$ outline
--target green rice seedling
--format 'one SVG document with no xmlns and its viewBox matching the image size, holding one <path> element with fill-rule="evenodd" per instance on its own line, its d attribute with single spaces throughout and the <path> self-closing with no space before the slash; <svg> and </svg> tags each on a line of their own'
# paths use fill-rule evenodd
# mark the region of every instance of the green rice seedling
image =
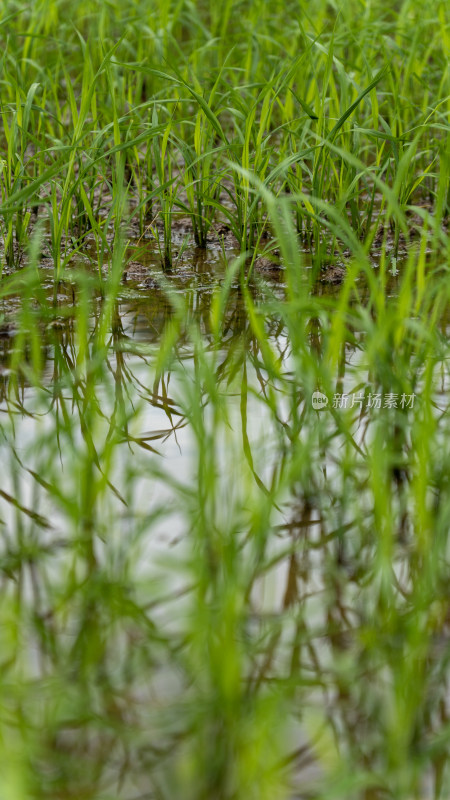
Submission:
<svg viewBox="0 0 450 800">
<path fill-rule="evenodd" d="M 146 147 L 144 156 L 141 154 L 138 145 L 134 145 L 132 149 L 133 158 L 131 162 L 130 169 L 134 184 L 137 191 L 138 207 L 139 235 L 143 236 L 146 226 L 152 220 L 152 202 L 148 200 L 152 193 L 153 171 L 153 148 L 149 143 Z"/>
<path fill-rule="evenodd" d="M 0 181 L 2 206 L 7 206 L 11 196 L 22 189 L 26 184 L 27 180 L 34 178 L 34 159 L 27 156 L 27 149 L 33 138 L 29 136 L 29 130 L 33 121 L 33 110 L 35 96 L 39 88 L 39 84 L 35 83 L 31 85 L 26 94 L 22 88 L 12 78 L 5 69 L 5 81 L 10 81 L 15 90 L 15 104 L 12 110 L 2 104 L 0 111 L 2 119 L 2 128 L 5 141 L 5 157 L 1 159 L 1 170 Z M 21 250 L 26 242 L 27 231 L 30 219 L 30 213 L 24 203 L 18 203 L 14 210 L 3 214 L 3 238 L 5 259 L 8 266 L 15 266 L 20 262 Z"/>
<path fill-rule="evenodd" d="M 192 221 L 195 242 L 198 248 L 206 248 L 208 233 L 214 218 L 216 205 L 220 198 L 221 175 L 217 170 L 216 161 L 220 153 L 220 148 L 214 148 L 214 131 L 208 124 L 201 110 L 196 115 L 194 141 L 194 148 L 189 148 L 182 140 L 176 141 L 184 160 L 184 178 L 187 197 L 187 206 L 180 205 L 180 208 L 187 210 Z"/>
<path fill-rule="evenodd" d="M 172 226 L 173 210 L 176 203 L 177 191 L 177 177 L 174 173 L 174 165 L 171 150 L 169 146 L 172 123 L 172 118 L 166 126 L 163 136 L 156 135 L 153 140 L 153 157 L 160 188 L 159 198 L 160 212 L 162 220 L 162 233 L 163 243 L 161 248 L 159 233 L 153 228 L 154 234 L 160 250 L 161 262 L 164 270 L 170 270 L 173 264 L 172 241 Z M 152 122 L 154 127 L 158 127 L 158 112 L 155 105 Z"/>
<path fill-rule="evenodd" d="M 317 155 L 314 169 L 312 190 L 314 199 L 321 200 L 324 194 L 324 183 L 326 179 L 328 155 L 329 154 L 328 145 L 333 144 L 336 138 L 348 119 L 366 96 L 375 88 L 383 76 L 385 70 L 378 73 L 369 84 L 357 97 L 340 117 L 332 129 L 324 138 L 324 142 Z M 319 257 L 320 264 L 320 252 L 322 248 L 320 241 L 320 232 L 317 220 L 315 227 L 316 257 Z M 329 50 L 327 72 L 331 72 L 332 54 L 332 49 Z M 353 210 L 354 216 L 354 206 L 350 206 Z"/>
<path fill-rule="evenodd" d="M 269 162 L 270 153 L 264 145 L 263 136 L 265 129 L 269 126 L 272 107 L 272 86 L 264 88 L 251 109 L 245 121 L 245 127 L 242 132 L 243 138 L 243 145 L 241 159 L 241 164 L 244 171 L 251 169 L 261 181 L 264 181 Z M 235 182 L 234 187 L 238 201 L 237 211 L 241 236 L 241 246 L 251 253 L 254 247 L 260 226 L 259 199 L 250 189 L 250 185 L 244 173 L 235 173 Z M 251 146 L 251 140 L 254 135 L 254 126 L 257 109 L 261 103 L 261 108 L 258 133 L 256 138 L 254 150 Z M 250 154 L 251 148 L 254 153 L 253 158 Z"/>
</svg>

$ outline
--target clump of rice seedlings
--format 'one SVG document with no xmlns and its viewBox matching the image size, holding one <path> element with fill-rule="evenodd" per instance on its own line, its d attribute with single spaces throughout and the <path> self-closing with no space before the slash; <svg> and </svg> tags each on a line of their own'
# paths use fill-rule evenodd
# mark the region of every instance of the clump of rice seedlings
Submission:
<svg viewBox="0 0 450 800">
<path fill-rule="evenodd" d="M 150 135 L 144 145 L 144 151 L 141 150 L 142 146 L 140 141 L 131 146 L 128 152 L 132 155 L 127 156 L 127 164 L 130 174 L 130 178 L 133 183 L 137 193 L 137 209 L 139 229 L 139 235 L 143 236 L 147 225 L 151 222 L 153 206 L 152 206 L 153 178 L 153 148 Z M 151 123 L 147 123 L 149 129 Z"/>
<path fill-rule="evenodd" d="M 15 88 L 15 99 L 11 98 L 11 105 L 4 102 L 0 108 L 5 149 L 0 160 L 0 197 L 3 207 L 7 207 L 10 199 L 15 194 L 20 194 L 30 177 L 33 178 L 35 173 L 35 161 L 30 155 L 28 149 L 34 138 L 29 132 L 38 116 L 33 114 L 35 99 L 39 89 L 39 83 L 33 83 L 26 91 L 4 68 L 4 81 L 10 83 L 10 95 Z M 17 266 L 20 262 L 21 250 L 26 242 L 27 232 L 31 214 L 24 201 L 17 201 L 14 207 L 2 214 L 2 232 L 5 262 L 10 267 Z"/>
<path fill-rule="evenodd" d="M 219 156 L 220 148 L 214 148 L 214 131 L 208 124 L 201 110 L 196 115 L 194 142 L 194 148 L 189 148 L 181 139 L 177 142 L 184 159 L 184 174 L 187 203 L 179 203 L 179 207 L 187 211 L 192 222 L 195 244 L 200 248 L 206 249 L 208 233 L 214 218 L 220 197 L 221 183 L 221 173 L 216 171 L 216 161 Z"/>
<path fill-rule="evenodd" d="M 151 226 L 158 244 L 163 270 L 171 270 L 173 263 L 172 228 L 173 210 L 176 204 L 179 179 L 175 173 L 176 168 L 172 153 L 170 136 L 172 128 L 172 118 L 166 125 L 162 136 L 157 134 L 153 139 L 153 157 L 159 188 L 158 198 L 159 204 L 159 215 L 162 225 L 162 246 L 158 229 Z M 152 126 L 158 128 L 158 113 L 156 105 L 153 111 Z"/>
</svg>

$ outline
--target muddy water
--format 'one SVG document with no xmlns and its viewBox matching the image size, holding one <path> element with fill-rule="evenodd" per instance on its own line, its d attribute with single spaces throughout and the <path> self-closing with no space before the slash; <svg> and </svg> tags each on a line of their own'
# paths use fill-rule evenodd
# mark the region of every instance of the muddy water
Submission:
<svg viewBox="0 0 450 800">
<path fill-rule="evenodd" d="M 97 513 L 104 529 L 113 529 L 120 518 L 120 533 L 132 537 L 136 526 L 152 533 L 141 538 L 140 570 L 164 554 L 168 546 L 184 549 L 186 525 L 185 510 L 168 476 L 175 476 L 178 483 L 189 485 L 198 468 L 197 446 L 183 409 L 185 390 L 195 373 L 196 359 L 188 331 L 191 322 L 199 326 L 206 348 L 212 347 L 210 316 L 214 289 L 224 280 L 226 267 L 221 249 L 188 252 L 168 277 L 172 289 L 185 303 L 185 323 L 178 336 L 174 369 L 155 377 L 154 366 L 165 329 L 175 316 L 173 304 L 160 286 L 157 254 L 136 247 L 129 255 L 139 255 L 139 262 L 131 260 L 124 274 L 113 316 L 109 349 L 88 401 L 85 386 L 77 387 L 71 379 L 79 354 L 76 331 L 77 286 L 69 280 L 58 285 L 57 304 L 62 313 L 46 328 L 41 341 L 43 361 L 40 386 L 32 385 L 23 372 L 11 393 L 9 366 L 18 333 L 19 295 L 2 300 L 3 323 L 0 332 L 0 422 L 3 428 L 2 459 L 9 467 L 4 475 L 2 513 L 5 524 L 13 529 L 18 512 L 47 531 L 61 531 L 80 522 L 66 513 L 71 493 L 77 493 L 78 470 L 86 463 L 73 456 L 73 450 L 86 454 L 90 446 L 82 429 L 87 402 L 98 449 L 107 451 L 118 418 L 123 417 L 109 456 L 109 491 L 97 499 Z M 216 366 L 216 380 L 227 403 L 227 427 L 216 434 L 223 485 L 237 463 L 250 463 L 257 487 L 268 493 L 280 460 L 278 426 L 290 426 L 290 408 L 285 386 L 277 386 L 265 372 L 257 342 L 251 332 L 238 279 L 232 285 Z M 274 566 L 256 581 L 252 596 L 255 612 L 272 614 L 293 604 L 299 581 L 297 560 L 282 554 L 302 537 L 312 544 L 303 594 L 323 592 L 321 536 L 326 539 L 324 520 L 315 505 L 302 490 L 297 497 L 290 492 L 272 510 L 271 522 L 278 534 L 268 546 Z M 333 442 L 326 455 L 316 454 L 318 483 L 313 492 L 339 496 L 340 451 L 346 440 L 333 431 Z M 349 342 L 339 378 L 339 391 L 350 398 L 367 378 L 362 351 Z M 294 356 L 286 329 L 275 319 L 267 324 L 270 344 L 280 360 L 288 385 Z M 253 294 L 256 305 L 262 297 L 257 282 L 262 280 L 275 298 L 284 299 L 285 289 L 283 269 L 266 270 L 258 276 Z M 58 484 L 60 468 L 64 477 L 64 502 L 56 502 L 35 476 L 50 474 Z M 354 421 L 354 448 L 363 447 L 368 425 L 367 412 Z M 340 285 L 318 281 L 315 291 L 318 296 L 338 294 Z M 53 275 L 49 264 L 42 282 L 50 302 L 54 292 Z M 91 328 L 94 332 L 102 302 L 98 296 L 92 302 Z M 174 573 L 165 587 L 170 592 L 183 587 Z M 276 415 L 266 397 L 271 390 L 278 393 Z M 325 623 L 317 603 L 312 613 L 317 625 Z M 311 353 L 317 349 L 318 332 L 311 328 Z M 335 517 L 336 527 L 350 525 L 352 519 Z M 248 389 L 243 403 L 241 379 L 243 369 Z M 392 276 L 389 293 L 396 292 L 397 278 Z M 103 549 L 99 536 L 98 551 Z"/>
<path fill-rule="evenodd" d="M 172 290 L 183 299 L 187 314 L 177 344 L 177 368 L 155 378 L 153 363 L 157 357 L 163 333 L 175 314 L 172 303 L 160 287 L 157 257 L 152 253 L 138 263 L 131 261 L 124 275 L 114 311 L 109 350 L 94 390 L 96 438 L 101 442 L 107 440 L 118 413 L 125 410 L 126 423 L 119 433 L 110 483 L 116 488 L 124 484 L 132 491 L 133 501 L 125 506 L 118 498 L 120 491 L 108 498 L 106 505 L 124 516 L 126 526 L 132 527 L 138 517 L 150 514 L 148 481 L 153 485 L 151 493 L 166 510 L 175 505 L 170 486 L 152 474 L 146 480 L 147 461 L 160 459 L 166 473 L 188 480 L 196 469 L 195 443 L 179 402 L 184 390 L 182 377 L 193 374 L 195 358 L 188 333 L 190 323 L 198 325 L 207 344 L 212 342 L 210 327 L 211 302 L 215 288 L 224 280 L 225 268 L 222 253 L 214 249 L 206 255 L 201 251 L 195 252 L 167 277 Z M 5 459 L 11 458 L 12 441 L 17 464 L 4 475 L 3 490 L 13 500 L 5 505 L 4 520 L 12 526 L 19 505 L 31 519 L 37 514 L 53 528 L 67 524 L 40 487 L 38 491 L 31 474 L 45 473 L 45 461 L 59 461 L 70 482 L 75 465 L 70 463 L 70 445 L 60 443 L 58 431 L 64 415 L 68 415 L 70 438 L 76 447 L 83 447 L 80 400 L 70 379 L 79 356 L 76 329 L 77 284 L 68 280 L 58 284 L 56 320 L 41 325 L 41 348 L 42 370 L 38 387 L 28 380 L 26 371 L 19 372 L 16 386 L 11 390 L 11 363 L 20 329 L 21 300 L 18 293 L 0 301 L 0 421 L 4 434 L 2 446 Z M 224 335 L 218 358 L 217 375 L 226 385 L 228 369 L 232 370 L 234 350 L 241 367 L 249 337 L 243 298 L 237 280 L 232 287 L 227 311 Z M 263 431 L 267 432 L 268 412 L 264 404 L 254 403 L 248 417 L 247 432 L 251 442 L 264 441 Z M 180 515 L 177 524 L 172 518 L 153 523 L 151 541 L 179 541 L 182 526 Z M 229 416 L 240 437 L 241 415 L 239 393 L 229 392 Z M 52 303 L 54 290 L 52 267 L 41 267 L 48 302 Z M 276 270 L 269 278 L 273 291 L 281 298 L 284 293 L 283 272 Z M 99 296 L 92 298 L 91 330 L 95 331 L 102 300 Z M 250 362 L 248 383 L 258 392 L 260 378 Z M 260 472 L 269 474 L 271 465 L 262 446 Z M 16 502 L 14 484 L 19 479 L 21 496 Z M 280 347 L 285 350 L 284 334 L 279 333 Z"/>
<path fill-rule="evenodd" d="M 297 465 L 300 480 L 288 482 L 270 511 L 271 538 L 267 544 L 263 569 L 256 570 L 249 595 L 249 635 L 262 637 L 268 624 L 284 619 L 255 672 L 255 682 L 294 670 L 298 638 L 308 642 L 300 667 L 310 682 L 309 703 L 335 728 L 350 750 L 357 747 L 360 732 L 370 732 L 370 709 L 347 688 L 343 689 L 334 665 L 346 662 L 355 617 L 360 625 L 358 597 L 368 560 L 375 549 L 363 516 L 372 512 L 365 482 L 342 478 L 345 448 L 358 453 L 368 436 L 369 413 L 354 414 L 351 443 L 347 433 L 336 428 L 333 416 L 322 417 L 320 438 L 313 425 L 296 428 L 293 413 L 297 389 L 293 375 L 296 355 L 287 330 L 276 318 L 267 320 L 268 339 L 280 362 L 283 381 L 272 379 L 265 370 L 258 342 L 252 333 L 238 280 L 232 285 L 220 347 L 213 349 L 210 315 L 215 286 L 224 280 L 226 267 L 218 249 L 206 257 L 186 257 L 167 280 L 185 304 L 186 316 L 177 338 L 176 355 L 172 366 L 156 376 L 155 365 L 168 322 L 175 320 L 174 306 L 160 287 L 155 258 L 128 265 L 113 313 L 108 350 L 90 385 L 85 375 L 73 378 L 81 347 L 76 327 L 77 285 L 68 281 L 59 285 L 57 301 L 60 314 L 41 325 L 42 378 L 35 384 L 28 370 L 22 370 L 13 386 L 10 368 L 18 342 L 21 302 L 18 294 L 2 301 L 0 346 L 2 494 L 0 500 L 4 560 L 12 564 L 17 540 L 29 540 L 49 553 L 44 579 L 57 583 L 68 572 L 67 545 L 79 535 L 80 522 L 97 533 L 91 558 L 98 566 L 126 553 L 133 576 L 136 601 L 152 607 L 152 619 L 167 635 L 183 637 L 190 585 L 182 565 L 189 559 L 193 521 L 190 496 L 199 468 L 198 441 L 189 420 L 189 396 L 199 365 L 188 327 L 191 322 L 199 327 L 207 358 L 214 359 L 214 384 L 226 406 L 226 416 L 218 426 L 206 398 L 203 413 L 206 431 L 215 431 L 216 468 L 222 489 L 214 507 L 215 523 L 245 529 L 249 509 L 263 500 L 277 480 L 294 435 L 306 440 Z M 293 797 L 301 784 L 304 790 L 321 776 L 304 724 L 293 717 L 289 724 L 292 751 L 303 752 L 294 775 Z M 350 396 L 368 381 L 363 348 L 349 341 L 340 369 L 340 393 Z M 149 703 L 149 695 L 161 703 L 183 691 L 177 674 L 163 659 L 149 685 L 136 688 L 138 702 Z M 273 297 L 283 299 L 285 291 L 283 270 L 261 274 Z M 403 565 L 409 546 L 407 521 L 400 535 L 394 567 L 401 582 Z M 351 529 L 356 520 L 370 542 L 342 541 L 341 533 Z M 32 603 L 37 601 L 32 571 L 23 578 L 22 592 Z M 95 333 L 103 300 L 93 296 L 89 331 Z M 320 348 L 320 325 L 311 326 L 311 353 Z M 318 282 L 317 295 L 339 293 L 339 287 Z M 54 290 L 50 268 L 44 284 L 49 300 Z M 256 305 L 263 300 L 265 290 L 255 285 L 252 296 Z M 29 659 L 39 676 L 40 654 L 36 650 Z M 298 395 L 299 415 L 305 410 L 305 398 Z M 246 475 L 241 486 L 235 486 L 235 476 Z M 96 458 L 105 473 L 102 486 Z M 86 486 L 80 478 L 82 472 L 89 472 Z M 388 291 L 396 293 L 395 276 Z"/>
</svg>

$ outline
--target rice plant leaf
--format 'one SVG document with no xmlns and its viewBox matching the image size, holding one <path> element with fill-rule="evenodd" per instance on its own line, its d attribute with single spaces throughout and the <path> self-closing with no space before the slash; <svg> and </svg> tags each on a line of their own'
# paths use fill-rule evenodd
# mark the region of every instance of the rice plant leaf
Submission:
<svg viewBox="0 0 450 800">
<path fill-rule="evenodd" d="M 296 100 L 303 110 L 311 120 L 317 120 L 320 118 L 315 113 L 311 106 L 306 103 L 303 99 L 296 94 L 292 88 L 289 89 Z"/>
<path fill-rule="evenodd" d="M 332 142 L 341 128 L 367 94 L 375 88 L 382 78 L 386 75 L 389 70 L 389 65 L 387 65 L 381 70 L 380 70 L 371 82 L 358 96 L 355 100 L 338 120 L 333 128 L 326 138 L 328 141 Z"/>
</svg>

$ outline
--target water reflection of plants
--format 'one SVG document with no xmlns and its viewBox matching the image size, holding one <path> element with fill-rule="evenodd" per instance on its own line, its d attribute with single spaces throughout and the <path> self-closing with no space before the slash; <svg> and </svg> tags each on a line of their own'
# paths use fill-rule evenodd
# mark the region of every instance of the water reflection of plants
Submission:
<svg viewBox="0 0 450 800">
<path fill-rule="evenodd" d="M 368 798 L 422 796 L 431 780 L 436 798 L 446 796 L 447 600 L 448 434 L 438 385 L 447 386 L 445 327 L 449 290 L 439 276 L 424 290 L 413 279 L 414 258 L 405 272 L 398 297 L 387 303 L 373 285 L 369 306 L 359 302 L 356 265 L 337 299 L 299 291 L 308 277 L 288 270 L 285 289 L 239 282 L 239 262 L 212 291 L 176 293 L 165 280 L 154 293 L 153 342 L 131 338 L 132 301 L 121 299 L 119 249 L 104 292 L 88 272 L 72 272 L 67 302 L 49 300 L 34 264 L 12 278 L 3 295 L 20 292 L 21 305 L 11 342 L 2 411 L 2 451 L 10 454 L 2 491 L 2 614 L 5 619 L 2 680 L 10 687 L 0 723 L 7 732 L 12 718 L 21 721 L 21 734 L 9 746 L 28 789 L 38 796 L 84 795 L 224 797 L 265 796 Z M 314 411 L 310 397 L 318 388 L 330 398 L 337 394 L 417 394 L 414 408 L 356 406 Z"/>
</svg>

